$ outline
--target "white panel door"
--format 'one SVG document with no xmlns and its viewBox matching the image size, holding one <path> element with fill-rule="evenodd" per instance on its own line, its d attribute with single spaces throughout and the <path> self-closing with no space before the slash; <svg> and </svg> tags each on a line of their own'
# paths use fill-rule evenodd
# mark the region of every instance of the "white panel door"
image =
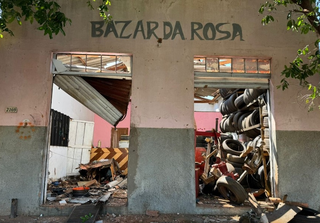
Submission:
<svg viewBox="0 0 320 223">
<path fill-rule="evenodd" d="M 83 121 L 79 120 L 71 120 L 70 123 L 69 132 L 68 155 L 67 171 L 67 175 L 79 175 L 79 169 L 75 169 L 79 167 L 79 164 L 87 164 L 90 160 L 90 152 L 92 144 L 93 136 L 94 122 Z"/>
</svg>

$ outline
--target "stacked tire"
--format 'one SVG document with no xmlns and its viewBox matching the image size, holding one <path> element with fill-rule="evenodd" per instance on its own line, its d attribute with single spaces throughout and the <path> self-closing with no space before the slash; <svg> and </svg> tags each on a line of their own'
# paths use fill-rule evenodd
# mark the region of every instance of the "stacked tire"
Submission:
<svg viewBox="0 0 320 223">
<path fill-rule="evenodd" d="M 245 143 L 239 141 L 234 139 L 226 139 L 221 144 L 221 158 L 234 167 L 236 173 L 242 174 L 245 168 L 249 173 L 241 183 L 243 187 L 258 188 L 265 188 L 264 173 L 265 168 L 262 164 L 262 147 L 268 149 L 269 147 L 269 123 L 267 107 L 266 105 L 261 108 L 260 109 L 261 103 L 258 102 L 266 102 L 266 90 L 262 89 L 239 89 L 232 91 L 232 89 L 220 89 L 220 93 L 224 100 L 220 107 L 220 111 L 223 117 L 220 123 L 220 129 L 222 133 L 227 133 L 234 132 L 238 134 L 243 134 Z M 224 190 L 220 189 L 222 196 L 224 192 L 228 191 L 228 188 L 224 187 Z M 247 152 L 245 158 L 241 157 L 241 154 Z M 237 197 L 234 197 L 234 202 L 237 201 Z M 252 149 L 251 153 L 246 150 Z M 226 184 L 226 182 L 221 182 L 221 184 Z M 251 168 L 247 169 L 249 165 Z"/>
<path fill-rule="evenodd" d="M 220 129 L 222 133 L 231 132 L 242 132 L 250 138 L 254 138 L 260 134 L 260 129 L 256 128 L 246 131 L 242 131 L 260 123 L 260 117 L 258 108 L 252 109 L 252 106 L 255 106 L 255 102 L 257 98 L 267 91 L 263 89 L 239 89 L 234 92 L 231 91 L 231 89 L 219 89 L 220 93 L 224 100 L 220 107 L 220 111 L 223 117 L 220 123 Z"/>
<path fill-rule="evenodd" d="M 228 139 L 224 141 L 223 142 L 221 146 L 221 155 L 223 159 L 224 159 L 235 168 L 235 172 L 241 175 L 242 171 L 242 167 L 244 163 L 244 158 L 242 158 L 240 157 L 241 153 L 245 151 L 246 147 L 244 144 L 237 140 L 232 139 Z"/>
</svg>

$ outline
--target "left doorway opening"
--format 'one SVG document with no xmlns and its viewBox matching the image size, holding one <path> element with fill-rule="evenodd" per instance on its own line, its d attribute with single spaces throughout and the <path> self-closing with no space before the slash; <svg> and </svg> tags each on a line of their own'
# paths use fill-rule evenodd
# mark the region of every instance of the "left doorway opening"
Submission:
<svg viewBox="0 0 320 223">
<path fill-rule="evenodd" d="M 68 204 L 75 192 L 74 188 L 85 185 L 89 185 L 94 188 L 120 178 L 125 179 L 127 175 L 128 152 L 130 129 L 130 110 L 132 55 L 124 54 L 98 53 L 70 53 L 57 53 L 53 54 L 52 66 L 53 82 L 51 114 L 48 151 L 47 156 L 47 167 L 43 199 L 44 203 L 55 203 L 59 205 L 59 201 L 63 200 Z M 121 129 L 126 129 L 126 135 L 115 136 Z M 85 189 L 86 196 L 91 193 Z M 96 169 L 92 164 L 100 165 Z"/>
</svg>

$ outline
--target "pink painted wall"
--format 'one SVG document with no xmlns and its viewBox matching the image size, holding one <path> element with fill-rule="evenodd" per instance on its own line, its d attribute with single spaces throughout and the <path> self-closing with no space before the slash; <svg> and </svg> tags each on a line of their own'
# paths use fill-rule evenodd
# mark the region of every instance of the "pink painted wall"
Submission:
<svg viewBox="0 0 320 223">
<path fill-rule="evenodd" d="M 110 147 L 111 145 L 111 130 L 113 126 L 111 125 L 107 122 L 97 115 L 95 115 L 94 120 L 95 123 L 94 128 L 93 146 L 97 148 L 99 140 L 101 141 L 101 147 Z M 222 117 L 221 113 L 217 112 L 194 112 L 194 116 L 196 121 L 198 131 L 203 131 L 212 130 L 212 128 L 215 128 L 216 118 L 218 118 L 220 124 Z M 126 118 L 117 125 L 117 128 L 129 128 L 129 133 L 130 131 L 130 122 L 131 106 L 131 102 L 128 107 L 128 110 Z"/>
<path fill-rule="evenodd" d="M 113 126 L 99 116 L 95 114 L 94 120 L 95 124 L 94 127 L 93 146 L 96 147 L 98 146 L 98 142 L 100 139 L 101 143 L 101 147 L 103 148 L 112 146 L 111 145 L 111 130 Z M 131 107 L 131 103 L 129 103 L 127 114 L 127 115 L 124 120 L 120 122 L 117 126 L 117 128 L 129 128 L 129 133 L 130 131 L 130 121 Z"/>
<path fill-rule="evenodd" d="M 206 131 L 211 130 L 216 127 L 216 118 L 218 118 L 218 131 L 220 131 L 219 125 L 222 118 L 222 114 L 219 112 L 194 112 L 195 121 L 196 121 L 197 130 L 200 131 Z"/>
</svg>

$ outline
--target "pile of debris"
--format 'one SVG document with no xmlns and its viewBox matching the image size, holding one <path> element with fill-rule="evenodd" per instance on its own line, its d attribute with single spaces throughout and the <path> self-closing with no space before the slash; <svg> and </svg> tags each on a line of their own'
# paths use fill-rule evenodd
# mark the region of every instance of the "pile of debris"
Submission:
<svg viewBox="0 0 320 223">
<path fill-rule="evenodd" d="M 75 176 L 48 182 L 47 198 L 48 204 L 61 205 L 73 205 L 71 206 L 84 204 L 101 202 L 105 203 L 108 199 L 117 199 L 116 205 L 125 205 L 127 202 L 127 177 L 121 173 L 118 163 L 113 159 L 106 159 L 104 160 L 96 161 L 86 164 L 79 164 L 79 170 L 80 176 Z"/>
</svg>

